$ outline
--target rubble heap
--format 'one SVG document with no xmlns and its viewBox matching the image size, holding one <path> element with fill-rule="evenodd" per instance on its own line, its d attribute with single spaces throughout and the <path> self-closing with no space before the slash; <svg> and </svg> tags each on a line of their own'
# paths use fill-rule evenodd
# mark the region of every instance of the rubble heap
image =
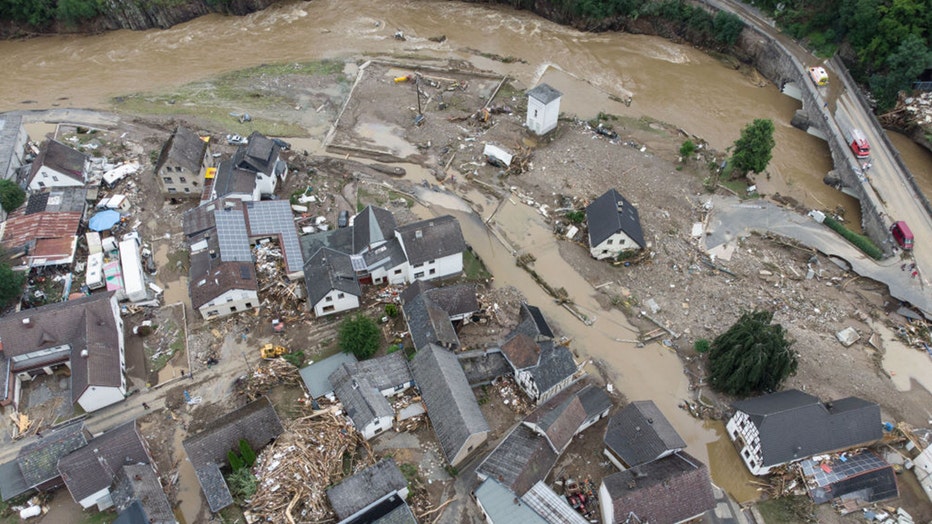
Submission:
<svg viewBox="0 0 932 524">
<path fill-rule="evenodd" d="M 251 374 L 235 383 L 235 390 L 238 395 L 245 395 L 250 402 L 264 395 L 276 385 L 285 384 L 295 387 L 301 387 L 302 382 L 298 368 L 280 357 L 273 360 L 265 361 L 264 365 L 257 367 Z"/>
</svg>

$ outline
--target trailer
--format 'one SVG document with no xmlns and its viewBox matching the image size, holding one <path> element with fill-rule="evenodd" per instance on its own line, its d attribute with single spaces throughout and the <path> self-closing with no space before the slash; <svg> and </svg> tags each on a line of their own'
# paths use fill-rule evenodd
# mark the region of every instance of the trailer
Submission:
<svg viewBox="0 0 932 524">
<path fill-rule="evenodd" d="M 145 301 L 148 297 L 147 288 L 140 255 L 138 238 L 134 237 L 130 237 L 123 240 L 119 243 L 120 258 L 122 269 L 124 287 L 127 299 L 133 302 Z"/>
<path fill-rule="evenodd" d="M 98 250 L 98 252 L 89 254 L 86 272 L 85 283 L 89 289 L 93 290 L 101 288 L 106 284 L 103 272 L 104 260 L 104 256 L 102 252 Z"/>
</svg>

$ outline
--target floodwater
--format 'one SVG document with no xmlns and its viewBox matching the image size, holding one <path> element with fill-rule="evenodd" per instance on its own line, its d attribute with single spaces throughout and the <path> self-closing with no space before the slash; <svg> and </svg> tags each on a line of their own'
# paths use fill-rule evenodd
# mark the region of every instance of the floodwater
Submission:
<svg viewBox="0 0 932 524">
<path fill-rule="evenodd" d="M 890 376 L 893 384 L 899 391 L 907 391 L 911 389 L 913 380 L 932 393 L 932 362 L 930 362 L 930 355 L 925 351 L 913 348 L 906 345 L 897 338 L 892 330 L 882 323 L 876 323 L 871 326 L 878 334 L 884 349 L 883 368 Z"/>
</svg>

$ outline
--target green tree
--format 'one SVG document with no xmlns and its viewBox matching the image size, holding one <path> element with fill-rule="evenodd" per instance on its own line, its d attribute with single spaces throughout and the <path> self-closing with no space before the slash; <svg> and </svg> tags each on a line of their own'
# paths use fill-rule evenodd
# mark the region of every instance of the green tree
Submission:
<svg viewBox="0 0 932 524">
<path fill-rule="evenodd" d="M 58 0 L 55 13 L 57 19 L 69 25 L 75 25 L 80 22 L 94 17 L 98 13 L 96 0 Z"/>
<path fill-rule="evenodd" d="M 887 73 L 871 75 L 870 85 L 881 111 L 889 110 L 895 105 L 898 93 L 902 90 L 911 90 L 912 84 L 924 70 L 932 64 L 932 52 L 922 38 L 914 34 L 908 34 L 894 52 L 886 58 Z"/>
<path fill-rule="evenodd" d="M 741 137 L 734 143 L 734 152 L 732 157 L 733 165 L 742 175 L 750 171 L 760 173 L 764 171 L 772 157 L 772 151 L 775 145 L 774 135 L 774 123 L 768 119 L 756 119 L 742 130 Z"/>
<path fill-rule="evenodd" d="M 8 264 L 0 262 L 0 307 L 6 307 L 15 300 L 19 299 L 23 292 L 23 288 L 26 278 L 25 272 L 19 271 L 14 271 Z"/>
<path fill-rule="evenodd" d="M 682 162 L 686 163 L 696 150 L 696 145 L 690 140 L 685 140 L 682 144 L 679 150 L 679 154 L 682 158 Z"/>
<path fill-rule="evenodd" d="M 7 213 L 11 212 L 21 206 L 26 201 L 26 195 L 24 190 L 18 185 L 10 180 L 4 179 L 0 181 L 0 206 Z"/>
<path fill-rule="evenodd" d="M 358 314 L 344 320 L 340 325 L 338 337 L 339 341 L 339 346 L 343 352 L 354 354 L 358 359 L 366 359 L 375 353 L 379 347 L 381 335 L 379 328 L 375 321 L 361 314 Z"/>
<path fill-rule="evenodd" d="M 253 466 L 255 462 L 256 458 L 256 454 L 249 442 L 245 439 L 241 439 L 239 442 L 240 455 L 242 459 L 243 465 L 248 468 Z"/>
<path fill-rule="evenodd" d="M 714 36 L 715 40 L 728 46 L 732 46 L 736 44 L 739 36 L 745 25 L 738 16 L 732 13 L 724 11 L 718 11 L 713 20 Z"/>
<path fill-rule="evenodd" d="M 228 461 L 233 472 L 243 469 L 245 465 L 242 458 L 234 451 L 232 450 L 228 452 Z"/>
<path fill-rule="evenodd" d="M 227 483 L 232 496 L 238 503 L 242 505 L 256 493 L 257 487 L 257 479 L 248 468 L 243 468 L 226 475 Z"/>
<path fill-rule="evenodd" d="M 773 313 L 769 311 L 756 311 L 744 314 L 733 326 L 713 340 L 709 351 L 710 373 L 710 383 L 714 389 L 732 395 L 743 396 L 753 392 L 768 392 L 776 390 L 785 379 L 796 372 L 798 361 L 797 353 L 791 349 L 792 341 L 786 339 L 786 332 L 780 324 L 771 324 Z"/>
</svg>

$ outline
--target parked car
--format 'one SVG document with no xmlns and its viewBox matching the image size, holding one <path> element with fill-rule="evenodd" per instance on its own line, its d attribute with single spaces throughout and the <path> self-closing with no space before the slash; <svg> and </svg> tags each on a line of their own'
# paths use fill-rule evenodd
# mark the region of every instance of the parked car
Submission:
<svg viewBox="0 0 932 524">
<path fill-rule="evenodd" d="M 891 228 L 891 234 L 900 247 L 905 250 L 912 250 L 914 241 L 913 235 L 905 221 L 896 221 Z"/>
<path fill-rule="evenodd" d="M 271 138 L 272 142 L 282 150 L 287 151 L 291 149 L 291 144 L 281 139 L 277 138 Z"/>
<path fill-rule="evenodd" d="M 349 221 L 350 215 L 348 210 L 342 210 L 339 214 L 337 224 L 339 228 L 343 228 L 349 226 Z"/>
<path fill-rule="evenodd" d="M 227 134 L 226 139 L 227 143 L 231 145 L 246 145 L 248 142 L 248 140 L 240 135 L 236 134 L 231 134 L 233 135 Z"/>
</svg>

